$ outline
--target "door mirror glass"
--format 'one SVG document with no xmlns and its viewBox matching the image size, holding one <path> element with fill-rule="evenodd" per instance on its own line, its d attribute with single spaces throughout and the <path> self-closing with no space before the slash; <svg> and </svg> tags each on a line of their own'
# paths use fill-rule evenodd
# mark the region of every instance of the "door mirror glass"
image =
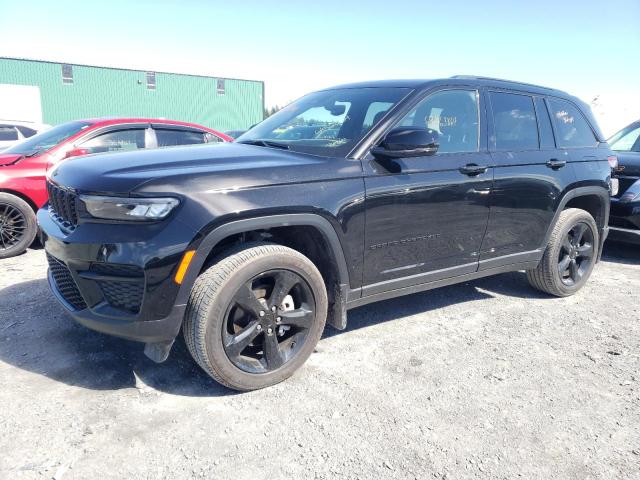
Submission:
<svg viewBox="0 0 640 480">
<path fill-rule="evenodd" d="M 431 129 L 419 127 L 398 127 L 389 132 L 379 146 L 372 149 L 372 153 L 375 157 L 382 158 L 396 158 L 417 157 L 434 155 L 438 151 L 439 145 L 439 135 L 437 131 Z"/>
</svg>

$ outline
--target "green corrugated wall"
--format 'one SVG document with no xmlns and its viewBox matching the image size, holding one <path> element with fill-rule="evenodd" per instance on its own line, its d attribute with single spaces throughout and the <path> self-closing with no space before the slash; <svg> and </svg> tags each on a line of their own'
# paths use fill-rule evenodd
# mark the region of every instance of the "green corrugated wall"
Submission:
<svg viewBox="0 0 640 480">
<path fill-rule="evenodd" d="M 62 64 L 18 59 L 0 58 L 0 84 L 36 85 L 40 86 L 43 118 L 43 122 L 53 125 L 74 119 L 105 116 L 158 117 L 197 123 L 219 130 L 245 129 L 263 119 L 263 83 L 259 81 L 225 79 L 225 94 L 218 94 L 216 88 L 217 78 L 168 73 L 156 73 L 156 90 L 147 89 L 146 71 L 139 71 L 78 65 L 73 65 L 73 84 L 62 84 Z"/>
</svg>

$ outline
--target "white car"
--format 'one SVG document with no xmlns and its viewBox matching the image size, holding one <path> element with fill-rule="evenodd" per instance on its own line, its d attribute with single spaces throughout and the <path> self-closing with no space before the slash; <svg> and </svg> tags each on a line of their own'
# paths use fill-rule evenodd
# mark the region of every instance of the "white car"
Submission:
<svg viewBox="0 0 640 480">
<path fill-rule="evenodd" d="M 17 142 L 34 135 L 51 127 L 50 125 L 31 122 L 8 120 L 4 120 L 0 119 L 0 152 Z"/>
</svg>

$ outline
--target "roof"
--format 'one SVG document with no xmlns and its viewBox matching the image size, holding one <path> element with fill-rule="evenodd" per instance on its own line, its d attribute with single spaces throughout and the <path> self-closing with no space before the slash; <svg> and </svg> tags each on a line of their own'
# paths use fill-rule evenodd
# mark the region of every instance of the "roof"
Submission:
<svg viewBox="0 0 640 480">
<path fill-rule="evenodd" d="M 565 92 L 552 88 L 521 82 L 480 76 L 462 75 L 457 75 L 449 78 L 431 79 L 406 79 L 388 80 L 368 81 L 341 85 L 327 89 L 346 88 L 400 88 L 423 89 L 440 85 L 468 85 L 522 90 L 533 93 L 546 94 L 555 94 L 565 96 L 570 96 Z"/>
<path fill-rule="evenodd" d="M 6 60 L 41 63 L 64 65 L 70 65 L 75 66 L 101 69 L 126 71 L 143 73 L 150 72 L 158 74 L 162 74 L 183 76 L 227 80 L 234 80 L 246 82 L 254 82 L 264 84 L 263 80 L 230 77 L 177 72 L 173 72 L 150 69 L 140 69 L 117 67 L 112 66 L 77 63 L 66 61 L 59 61 L 39 59 L 34 59 L 18 57 L 12 57 L 0 56 L 0 60 Z"/>
</svg>

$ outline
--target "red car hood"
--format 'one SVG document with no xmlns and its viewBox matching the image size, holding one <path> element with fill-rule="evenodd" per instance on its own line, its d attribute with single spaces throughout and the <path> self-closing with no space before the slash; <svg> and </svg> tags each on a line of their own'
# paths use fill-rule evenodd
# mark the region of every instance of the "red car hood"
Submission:
<svg viewBox="0 0 640 480">
<path fill-rule="evenodd" d="M 4 155 L 0 153 L 0 166 L 4 166 L 13 164 L 15 162 L 23 155 L 19 154 L 4 154 Z"/>
</svg>

